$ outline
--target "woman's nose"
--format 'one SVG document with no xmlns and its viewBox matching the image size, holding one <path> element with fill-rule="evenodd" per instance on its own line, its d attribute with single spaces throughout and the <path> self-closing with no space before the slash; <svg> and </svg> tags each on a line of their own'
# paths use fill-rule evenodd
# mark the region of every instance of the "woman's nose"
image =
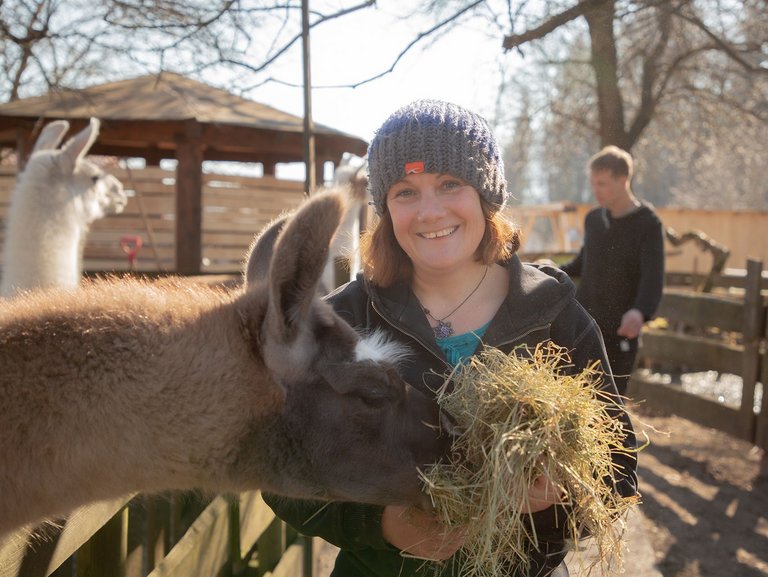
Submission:
<svg viewBox="0 0 768 577">
<path fill-rule="evenodd" d="M 438 218 L 444 215 L 445 211 L 443 204 L 437 194 L 432 193 L 421 194 L 421 201 L 419 209 L 418 218 L 421 220 L 428 220 Z"/>
</svg>

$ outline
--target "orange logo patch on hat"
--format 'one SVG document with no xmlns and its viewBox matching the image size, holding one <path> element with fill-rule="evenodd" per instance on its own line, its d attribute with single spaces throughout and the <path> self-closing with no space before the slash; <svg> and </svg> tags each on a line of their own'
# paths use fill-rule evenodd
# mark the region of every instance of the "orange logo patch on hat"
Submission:
<svg viewBox="0 0 768 577">
<path fill-rule="evenodd" d="M 406 175 L 424 173 L 425 169 L 424 162 L 422 161 L 416 161 L 410 162 L 405 164 L 404 169 Z"/>
</svg>

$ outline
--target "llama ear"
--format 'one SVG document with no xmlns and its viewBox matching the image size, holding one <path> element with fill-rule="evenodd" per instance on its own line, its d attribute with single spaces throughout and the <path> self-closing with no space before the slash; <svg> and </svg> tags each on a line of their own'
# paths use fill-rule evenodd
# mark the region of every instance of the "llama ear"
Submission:
<svg viewBox="0 0 768 577">
<path fill-rule="evenodd" d="M 271 223 L 258 235 L 254 239 L 248 250 L 244 272 L 244 280 L 246 286 L 252 284 L 261 279 L 266 279 L 268 274 L 276 240 L 288 219 L 288 215 L 283 215 Z"/>
<path fill-rule="evenodd" d="M 74 172 L 75 167 L 80 160 L 86 155 L 98 136 L 100 127 L 100 121 L 96 118 L 91 118 L 89 125 L 65 143 L 61 150 L 60 163 L 61 168 L 67 173 Z"/>
<path fill-rule="evenodd" d="M 52 150 L 58 147 L 69 128 L 69 122 L 65 120 L 57 120 L 46 125 L 41 131 L 32 150 L 32 153 L 44 150 Z"/>
<path fill-rule="evenodd" d="M 283 342 L 291 343 L 306 323 L 313 302 L 317 297 L 317 286 L 327 259 L 331 240 L 339 225 L 345 209 L 344 197 L 336 191 L 317 194 L 301 206 L 299 210 L 290 217 L 278 238 L 269 271 L 269 282 L 270 298 L 268 316 L 270 328 L 280 331 Z"/>
</svg>

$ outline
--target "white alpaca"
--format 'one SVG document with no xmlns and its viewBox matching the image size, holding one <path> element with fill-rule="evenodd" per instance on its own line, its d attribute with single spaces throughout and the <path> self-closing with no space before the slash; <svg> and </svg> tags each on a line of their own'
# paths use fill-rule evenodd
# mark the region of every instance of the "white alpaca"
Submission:
<svg viewBox="0 0 768 577">
<path fill-rule="evenodd" d="M 404 384 L 393 367 L 398 347 L 361 337 L 318 296 L 316 287 L 332 236 L 342 217 L 344 198 L 338 194 L 318 194 L 302 206 L 294 216 L 272 225 L 251 249 L 244 290 L 228 292 L 181 279 L 157 281 L 106 280 L 86 282 L 80 290 L 31 291 L 0 302 L 0 534 L 93 501 L 131 493 L 194 488 L 215 491 L 261 489 L 301 498 L 347 500 L 383 504 L 425 503 L 416 468 L 439 458 L 448 441 L 438 433 L 438 408 L 431 398 Z"/>
<path fill-rule="evenodd" d="M 122 185 L 118 180 L 83 158 L 98 136 L 100 122 L 93 117 L 88 126 L 68 141 L 61 149 L 56 149 L 70 126 L 67 121 L 57 121 L 50 123 L 42 130 L 23 172 L 19 176 L 12 194 L 7 220 L 0 286 L 0 297 L 9 297 L 26 290 L 43 287 L 59 287 L 74 288 L 79 284 L 82 273 L 82 251 L 87 233 L 92 222 L 109 214 L 122 212 L 127 200 Z"/>
<path fill-rule="evenodd" d="M 346 190 L 349 198 L 349 205 L 338 231 L 333 240 L 329 250 L 329 258 L 322 276 L 322 288 L 329 291 L 350 280 L 354 279 L 361 266 L 359 247 L 359 241 L 362 230 L 361 216 L 366 208 L 370 197 L 367 191 L 367 165 L 363 159 L 346 155 L 334 173 L 334 187 Z"/>
</svg>

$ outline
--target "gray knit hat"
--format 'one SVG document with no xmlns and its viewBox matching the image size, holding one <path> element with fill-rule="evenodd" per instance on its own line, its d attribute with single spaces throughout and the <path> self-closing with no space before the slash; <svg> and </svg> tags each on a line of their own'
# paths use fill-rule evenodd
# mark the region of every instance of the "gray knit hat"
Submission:
<svg viewBox="0 0 768 577">
<path fill-rule="evenodd" d="M 502 159 L 497 143 L 486 121 L 478 115 L 455 104 L 433 100 L 420 100 L 400 108 L 389 117 L 376 133 L 368 148 L 369 189 L 377 215 L 382 215 L 386 210 L 386 194 L 390 187 L 408 174 L 419 172 L 449 174 L 463 180 L 474 187 L 482 197 L 498 210 L 504 206 L 508 197 Z"/>
</svg>

